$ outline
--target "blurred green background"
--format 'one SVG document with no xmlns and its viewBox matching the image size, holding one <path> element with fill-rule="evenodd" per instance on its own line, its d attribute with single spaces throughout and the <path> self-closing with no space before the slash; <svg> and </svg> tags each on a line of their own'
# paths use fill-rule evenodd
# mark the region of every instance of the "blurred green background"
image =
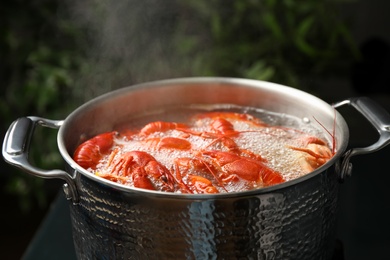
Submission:
<svg viewBox="0 0 390 260">
<path fill-rule="evenodd" d="M 364 1 L 344 0 L 323 1 L 307 0 L 241 0 L 135 1 L 111 1 L 3 0 L 0 4 L 0 57 L 1 101 L 0 105 L 1 133 L 3 137 L 12 121 L 21 116 L 35 115 L 51 119 L 63 119 L 73 110 L 91 98 L 118 88 L 141 82 L 166 78 L 196 76 L 219 76 L 251 78 L 285 84 L 311 93 L 331 102 L 352 93 L 338 86 L 351 87 L 354 66 L 363 64 L 365 57 L 361 47 L 369 29 L 358 26 L 364 23 L 364 15 L 359 15 L 365 7 Z M 20 246 L 13 249 L 20 256 L 62 184 L 62 181 L 46 180 L 31 176 L 1 162 L 0 189 L 3 199 L 2 222 L 20 222 L 20 229 L 11 226 L 4 231 L 1 239 Z M 56 130 L 36 129 L 29 159 L 32 163 L 46 169 L 63 168 L 63 161 L 57 150 Z M 5 251 L 10 245 L 2 242 L 0 246 L 0 251 Z"/>
<path fill-rule="evenodd" d="M 221 76 L 250 78 L 276 82 L 313 92 L 315 88 L 307 78 L 319 80 L 328 76 L 346 76 L 354 59 L 359 59 L 359 52 L 346 21 L 340 14 L 342 1 L 227 1 L 222 0 L 200 1 L 170 1 L 160 6 L 156 0 L 148 3 L 137 3 L 133 1 L 119 1 L 107 3 L 101 1 L 69 2 L 65 4 L 60 1 L 19 1 L 3 1 L 1 17 L 1 74 L 3 89 L 0 110 L 3 133 L 14 119 L 21 116 L 35 115 L 53 119 L 63 119 L 74 109 L 85 101 L 111 90 L 144 81 L 170 77 L 199 76 Z M 42 188 L 43 180 L 12 170 L 2 184 L 5 191 L 19 197 L 21 210 L 30 211 L 34 200 L 43 207 L 47 202 Z M 47 144 L 39 147 L 39 153 L 32 146 L 31 161 L 44 168 L 61 167 L 62 160 L 56 148 L 56 131 L 41 132 L 35 133 L 36 142 Z"/>
</svg>

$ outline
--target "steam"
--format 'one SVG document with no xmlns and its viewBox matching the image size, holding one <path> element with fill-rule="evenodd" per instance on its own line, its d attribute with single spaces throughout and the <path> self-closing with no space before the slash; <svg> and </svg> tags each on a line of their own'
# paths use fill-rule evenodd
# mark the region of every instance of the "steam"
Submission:
<svg viewBox="0 0 390 260">
<path fill-rule="evenodd" d="M 191 61 L 190 57 L 184 57 L 177 48 L 176 31 L 183 17 L 179 11 L 179 7 L 176 1 L 160 0 L 130 0 L 100 1 L 96 0 L 80 1 L 73 0 L 68 2 L 67 8 L 76 23 L 83 28 L 87 28 L 87 35 L 84 35 L 89 47 L 87 66 L 80 72 L 81 76 L 77 83 L 83 90 L 84 99 L 88 99 L 107 92 L 136 83 L 168 78 L 191 76 L 189 65 Z"/>
</svg>

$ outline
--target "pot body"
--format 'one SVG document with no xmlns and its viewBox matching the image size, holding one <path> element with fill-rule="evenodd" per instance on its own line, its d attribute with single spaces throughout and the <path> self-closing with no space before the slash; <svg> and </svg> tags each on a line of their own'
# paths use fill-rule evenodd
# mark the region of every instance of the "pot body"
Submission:
<svg viewBox="0 0 390 260">
<path fill-rule="evenodd" d="M 255 192 L 219 198 L 191 198 L 153 194 L 146 195 L 141 192 L 127 192 L 110 187 L 80 175 L 78 186 L 80 199 L 77 205 L 70 204 L 75 248 L 79 259 L 331 259 L 334 250 L 337 203 L 339 185 L 336 174 L 329 170 L 297 184 L 273 191 L 260 194 Z"/>
<path fill-rule="evenodd" d="M 266 82 L 247 80 L 219 78 L 192 78 L 156 82 L 138 85 L 113 92 L 91 101 L 76 110 L 65 120 L 59 132 L 58 139 L 60 151 L 68 165 L 68 171 L 74 178 L 78 197 L 77 201 L 70 204 L 75 245 L 79 259 L 111 258 L 116 259 L 214 259 L 218 258 L 225 259 L 247 258 L 258 259 L 331 259 L 334 247 L 338 186 L 337 175 L 332 167 L 345 149 L 348 141 L 348 129 L 344 120 L 331 106 L 321 100 L 302 91 Z M 335 129 L 336 155 L 326 165 L 307 175 L 296 180 L 264 189 L 238 193 L 210 195 L 188 195 L 146 191 L 122 186 L 91 175 L 76 164 L 71 157 L 78 144 L 84 139 L 103 132 L 115 130 L 119 126 L 133 117 L 151 110 L 157 110 L 172 106 L 190 105 L 193 104 L 229 104 L 254 107 L 292 115 L 309 120 L 315 118 L 327 129 Z"/>
</svg>

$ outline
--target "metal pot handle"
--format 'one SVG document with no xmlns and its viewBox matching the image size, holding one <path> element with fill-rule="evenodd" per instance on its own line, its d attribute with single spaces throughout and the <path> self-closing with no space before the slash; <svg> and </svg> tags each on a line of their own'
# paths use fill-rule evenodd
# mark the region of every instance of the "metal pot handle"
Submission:
<svg viewBox="0 0 390 260">
<path fill-rule="evenodd" d="M 63 124 L 63 121 L 51 120 L 38 117 L 23 117 L 14 121 L 10 126 L 5 136 L 2 149 L 3 156 L 6 162 L 27 172 L 33 175 L 44 178 L 57 178 L 65 180 L 68 192 L 67 197 L 75 203 L 78 199 L 76 186 L 75 185 L 74 178 L 65 171 L 56 169 L 54 170 L 44 170 L 31 165 L 28 160 L 28 154 L 32 135 L 37 124 L 41 126 L 57 129 Z"/>
<path fill-rule="evenodd" d="M 342 160 L 336 164 L 336 170 L 339 174 L 341 180 L 343 180 L 346 176 L 350 176 L 352 171 L 352 165 L 350 162 L 350 157 L 357 155 L 371 153 L 383 148 L 390 143 L 390 117 L 389 113 L 372 100 L 366 97 L 361 97 L 357 98 L 352 98 L 331 105 L 335 108 L 339 107 L 343 105 L 349 105 L 355 108 L 359 112 L 376 128 L 379 133 L 379 138 L 377 142 L 367 147 L 361 148 L 353 148 L 347 151 L 343 156 Z"/>
</svg>

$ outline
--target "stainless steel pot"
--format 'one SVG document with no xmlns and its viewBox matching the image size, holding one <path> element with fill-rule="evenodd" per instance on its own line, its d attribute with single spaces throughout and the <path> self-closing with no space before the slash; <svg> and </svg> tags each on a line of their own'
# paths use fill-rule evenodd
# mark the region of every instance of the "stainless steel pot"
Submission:
<svg viewBox="0 0 390 260">
<path fill-rule="evenodd" d="M 77 109 L 61 122 L 35 117 L 18 118 L 11 126 L 4 139 L 3 156 L 7 162 L 31 174 L 45 178 L 59 178 L 65 180 L 64 191 L 70 203 L 74 241 L 77 256 L 81 259 L 149 259 L 172 258 L 187 259 L 246 258 L 269 259 L 331 259 L 334 248 L 336 217 L 339 182 L 351 173 L 350 157 L 375 151 L 387 145 L 390 139 L 390 115 L 367 98 L 354 98 L 331 105 L 309 94 L 296 89 L 267 82 L 229 78 L 186 78 L 146 83 L 114 91 L 90 101 Z M 268 188 L 244 192 L 212 195 L 187 195 L 148 191 L 120 185 L 92 175 L 77 165 L 71 157 L 80 140 L 107 131 L 115 130 L 117 126 L 131 119 L 133 115 L 170 106 L 192 104 L 213 104 L 218 103 L 256 107 L 309 119 L 314 117 L 328 129 L 335 127 L 336 154 L 328 163 L 304 177 Z M 29 165 L 28 152 L 33 129 L 37 126 L 59 128 L 57 141 L 60 152 L 66 163 L 66 170 L 45 170 Z M 334 109 L 343 105 L 351 105 L 364 115 L 381 134 L 378 142 L 368 147 L 347 149 L 349 133 L 345 119 Z"/>
</svg>

